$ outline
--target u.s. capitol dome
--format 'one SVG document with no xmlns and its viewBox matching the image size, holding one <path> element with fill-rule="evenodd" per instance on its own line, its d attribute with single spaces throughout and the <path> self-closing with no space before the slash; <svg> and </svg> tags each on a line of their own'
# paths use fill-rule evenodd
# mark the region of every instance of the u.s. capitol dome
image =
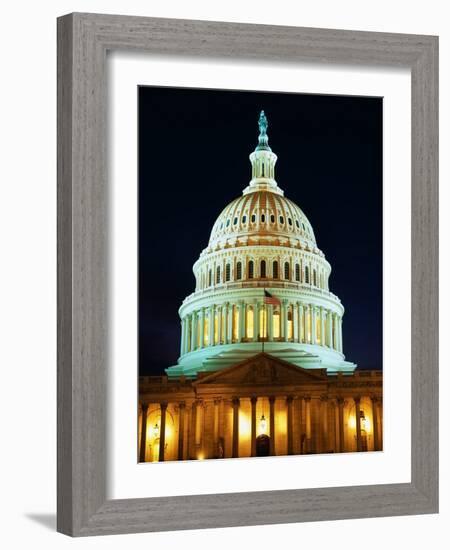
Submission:
<svg viewBox="0 0 450 550">
<path fill-rule="evenodd" d="M 276 154 L 269 147 L 267 134 L 268 122 L 263 110 L 258 121 L 260 132 L 256 149 L 251 153 L 252 179 L 241 195 L 223 209 L 213 226 L 208 244 L 193 267 L 196 282 L 195 291 L 184 300 L 179 310 L 181 321 L 181 349 L 177 365 L 165 369 L 169 377 L 196 377 L 197 373 L 215 371 L 234 364 L 262 351 L 304 368 L 320 368 L 332 372 L 352 372 L 357 365 L 346 361 L 343 352 L 342 323 L 344 308 L 339 298 L 329 290 L 330 265 L 322 251 L 318 248 L 312 226 L 301 209 L 285 196 L 275 179 Z"/>
</svg>

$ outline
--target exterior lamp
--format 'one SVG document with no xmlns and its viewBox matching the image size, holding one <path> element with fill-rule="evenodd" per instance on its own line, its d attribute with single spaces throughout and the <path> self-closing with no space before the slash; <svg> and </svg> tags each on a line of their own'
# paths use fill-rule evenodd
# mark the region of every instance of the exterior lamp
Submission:
<svg viewBox="0 0 450 550">
<path fill-rule="evenodd" d="M 260 430 L 261 434 L 266 434 L 267 426 L 267 422 L 265 418 L 264 413 L 261 417 L 260 422 Z"/>
<path fill-rule="evenodd" d="M 361 429 L 365 431 L 367 430 L 367 424 L 365 416 L 362 410 L 360 414 Z"/>
<path fill-rule="evenodd" d="M 153 434 L 155 438 L 158 438 L 159 436 L 159 427 L 158 423 L 155 423 L 154 427 L 153 428 Z"/>
</svg>

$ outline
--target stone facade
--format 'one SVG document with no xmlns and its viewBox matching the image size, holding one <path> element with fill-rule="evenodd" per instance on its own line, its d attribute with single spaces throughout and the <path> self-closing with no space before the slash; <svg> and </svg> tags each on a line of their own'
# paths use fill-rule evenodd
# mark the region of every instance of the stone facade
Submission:
<svg viewBox="0 0 450 550">
<path fill-rule="evenodd" d="M 382 450 L 382 373 L 378 371 L 330 374 L 324 369 L 303 369 L 265 353 L 259 353 L 240 363 L 216 372 L 200 375 L 194 380 L 183 377 L 177 380 L 166 377 L 140 377 L 139 454 L 139 461 L 179 460 L 297 454 Z"/>
</svg>

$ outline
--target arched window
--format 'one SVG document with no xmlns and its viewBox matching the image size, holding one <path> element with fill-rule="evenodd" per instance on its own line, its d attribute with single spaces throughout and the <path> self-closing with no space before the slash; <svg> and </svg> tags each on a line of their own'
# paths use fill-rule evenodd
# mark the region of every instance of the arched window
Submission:
<svg viewBox="0 0 450 550">
<path fill-rule="evenodd" d="M 274 261 L 273 264 L 272 269 L 273 267 L 273 277 L 274 279 L 278 279 L 279 276 L 278 261 Z"/>
<path fill-rule="evenodd" d="M 266 261 L 264 260 L 262 260 L 260 266 L 260 274 L 261 278 L 266 278 Z"/>
<path fill-rule="evenodd" d="M 270 219 L 271 223 L 274 224 L 275 222 L 275 215 L 271 214 Z"/>
<path fill-rule="evenodd" d="M 249 279 L 253 279 L 254 277 L 254 263 L 251 259 L 248 264 L 248 277 Z"/>
<path fill-rule="evenodd" d="M 251 222 L 254 223 L 256 222 L 256 215 L 254 214 L 252 214 L 251 218 Z"/>
<path fill-rule="evenodd" d="M 262 214 L 261 217 L 261 223 L 265 223 L 265 214 Z"/>
<path fill-rule="evenodd" d="M 307 266 L 305 266 L 305 283 L 309 284 L 310 280 L 309 282 L 309 267 Z"/>
<path fill-rule="evenodd" d="M 220 266 L 217 266 L 216 271 L 216 284 L 219 284 L 220 282 Z"/>
<path fill-rule="evenodd" d="M 300 282 L 300 268 L 299 264 L 296 264 L 295 267 L 295 277 L 296 281 Z"/>
<path fill-rule="evenodd" d="M 316 286 L 317 286 L 317 273 L 315 269 L 313 271 L 313 285 Z"/>
<path fill-rule="evenodd" d="M 225 273 L 225 278 L 226 282 L 230 281 L 231 275 L 231 268 L 229 263 L 226 264 Z"/>
<path fill-rule="evenodd" d="M 236 278 L 237 280 L 241 280 L 242 278 L 242 264 L 239 260 L 236 265 Z"/>
<path fill-rule="evenodd" d="M 290 267 L 288 262 L 285 262 L 284 267 L 284 278 L 287 280 L 291 279 L 290 278 Z"/>
<path fill-rule="evenodd" d="M 212 286 L 212 271 L 213 270 L 209 269 L 208 276 L 208 285 L 209 287 Z"/>
</svg>

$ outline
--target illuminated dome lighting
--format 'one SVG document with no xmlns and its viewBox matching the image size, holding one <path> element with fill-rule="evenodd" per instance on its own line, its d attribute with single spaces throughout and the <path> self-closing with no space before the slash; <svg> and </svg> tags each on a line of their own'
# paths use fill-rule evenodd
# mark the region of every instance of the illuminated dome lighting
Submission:
<svg viewBox="0 0 450 550">
<path fill-rule="evenodd" d="M 179 310 L 182 325 L 181 348 L 177 365 L 166 369 L 167 375 L 195 377 L 198 373 L 215 371 L 237 363 L 261 351 L 264 341 L 264 351 L 303 368 L 319 368 L 334 372 L 352 372 L 357 365 L 346 361 L 343 354 L 342 331 L 342 318 L 345 310 L 338 297 L 331 293 L 328 285 L 331 268 L 323 253 L 317 246 L 312 226 L 301 209 L 285 196 L 275 180 L 276 156 L 268 145 L 268 122 L 263 110 L 260 115 L 258 145 L 251 154 L 252 178 L 242 195 L 225 207 L 214 224 L 208 244 L 193 267 L 196 283 L 195 292 L 185 299 Z M 279 305 L 264 305 L 264 288 L 280 301 Z"/>
</svg>

